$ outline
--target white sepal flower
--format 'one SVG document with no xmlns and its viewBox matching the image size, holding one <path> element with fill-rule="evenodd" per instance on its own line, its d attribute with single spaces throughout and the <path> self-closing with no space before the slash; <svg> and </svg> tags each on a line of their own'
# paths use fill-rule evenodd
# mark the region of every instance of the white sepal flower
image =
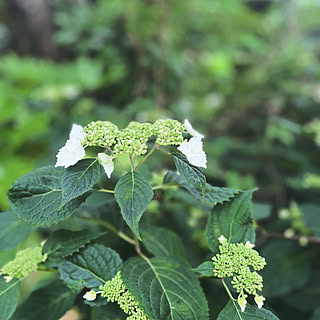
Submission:
<svg viewBox="0 0 320 320">
<path fill-rule="evenodd" d="M 11 282 L 9 281 L 13 280 L 14 277 L 12 276 L 7 276 L 9 275 L 3 277 L 6 283 Z"/>
<path fill-rule="evenodd" d="M 259 309 L 261 309 L 263 305 L 264 304 L 265 298 L 264 296 L 256 295 L 254 299 Z"/>
<path fill-rule="evenodd" d="M 83 296 L 83 298 L 89 301 L 93 301 L 95 300 L 97 295 L 95 291 L 93 290 L 86 292 Z"/>
<path fill-rule="evenodd" d="M 245 296 L 239 295 L 237 301 L 240 307 L 242 312 L 244 312 L 246 307 L 247 302 Z"/>
<path fill-rule="evenodd" d="M 206 160 L 206 155 L 202 148 L 203 144 L 201 138 L 199 137 L 192 137 L 188 142 L 184 141 L 177 149 L 183 153 L 187 158 L 188 161 L 193 165 L 198 167 L 202 167 L 206 168 L 207 158 Z"/>
<path fill-rule="evenodd" d="M 191 136 L 200 138 L 200 139 L 204 138 L 204 135 L 201 134 L 192 128 L 192 126 L 188 119 L 185 119 L 184 124 L 186 128 L 187 131 Z"/>
<path fill-rule="evenodd" d="M 255 247 L 255 244 L 251 244 L 250 241 L 248 241 L 245 243 L 245 247 L 249 249 L 251 249 Z"/>
<path fill-rule="evenodd" d="M 75 164 L 85 156 L 85 150 L 82 145 L 82 141 L 84 141 L 86 133 L 83 130 L 82 126 L 73 124 L 69 137 L 64 147 L 60 148 L 60 149 L 57 155 L 57 161 L 55 167 L 62 166 L 66 168 Z"/>
<path fill-rule="evenodd" d="M 227 239 L 222 235 L 218 238 L 219 241 L 222 245 L 227 243 Z"/>
<path fill-rule="evenodd" d="M 112 171 L 113 173 L 114 168 L 114 164 L 111 157 L 103 153 L 98 153 L 98 157 L 100 161 L 100 162 L 104 169 L 109 179 L 111 176 Z"/>
</svg>

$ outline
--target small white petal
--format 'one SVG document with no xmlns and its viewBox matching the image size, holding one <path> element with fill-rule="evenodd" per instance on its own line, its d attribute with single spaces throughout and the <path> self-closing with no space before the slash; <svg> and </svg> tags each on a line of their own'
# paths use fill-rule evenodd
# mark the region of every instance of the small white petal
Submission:
<svg viewBox="0 0 320 320">
<path fill-rule="evenodd" d="M 12 276 L 5 276 L 3 277 L 6 283 L 10 282 L 13 278 Z"/>
<path fill-rule="evenodd" d="M 218 239 L 221 244 L 226 244 L 227 242 L 227 240 L 222 234 Z"/>
<path fill-rule="evenodd" d="M 85 151 L 82 145 L 81 144 L 80 140 L 68 140 L 65 146 L 60 149 L 57 155 L 57 161 L 55 167 L 62 166 L 66 168 L 75 164 L 85 156 Z"/>
<path fill-rule="evenodd" d="M 251 249 L 255 247 L 255 245 L 250 243 L 250 241 L 248 241 L 245 243 L 245 247 L 247 248 L 251 248 Z"/>
<path fill-rule="evenodd" d="M 205 152 L 202 149 L 202 145 L 203 145 L 202 141 L 200 137 L 192 137 L 188 142 L 184 141 L 177 149 L 183 153 L 187 158 L 188 161 L 193 165 L 198 167 L 202 167 L 206 168 L 206 165 L 207 161 Z"/>
<path fill-rule="evenodd" d="M 82 126 L 75 124 L 73 124 L 70 134 L 70 140 L 77 140 L 84 141 L 86 134 L 84 131 Z"/>
<path fill-rule="evenodd" d="M 89 291 L 82 297 L 85 299 L 89 301 L 94 301 L 96 298 L 96 292 L 93 290 Z"/>
<path fill-rule="evenodd" d="M 111 173 L 112 173 L 114 169 L 114 165 L 111 157 L 103 153 L 98 153 L 98 157 L 109 179 L 111 177 Z"/>
<path fill-rule="evenodd" d="M 247 302 L 245 298 L 246 297 L 243 297 L 239 295 L 239 296 L 237 300 L 238 303 L 240 307 L 242 312 L 244 312 L 246 307 Z"/>
<path fill-rule="evenodd" d="M 188 133 L 192 136 L 195 137 L 199 137 L 200 139 L 204 138 L 204 135 L 201 134 L 192 128 L 192 126 L 188 119 L 185 119 L 184 124 Z"/>
<path fill-rule="evenodd" d="M 256 295 L 254 299 L 259 309 L 261 309 L 264 303 L 265 299 L 265 297 L 257 295 Z"/>
</svg>

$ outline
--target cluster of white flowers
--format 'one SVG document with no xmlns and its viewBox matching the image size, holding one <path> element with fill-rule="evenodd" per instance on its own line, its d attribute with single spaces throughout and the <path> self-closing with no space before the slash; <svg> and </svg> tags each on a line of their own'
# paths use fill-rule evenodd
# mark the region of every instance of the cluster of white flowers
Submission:
<svg viewBox="0 0 320 320">
<path fill-rule="evenodd" d="M 67 168 L 74 165 L 79 161 L 85 157 L 86 137 L 87 135 L 82 126 L 75 124 L 73 124 L 69 137 L 65 145 L 58 151 L 57 158 L 56 167 L 61 166 Z M 206 168 L 207 161 L 205 152 L 203 150 L 203 145 L 202 140 L 204 136 L 192 128 L 190 122 L 186 119 L 184 122 L 184 126 L 188 133 L 193 137 L 188 141 L 186 140 L 182 142 L 178 148 L 187 158 L 192 165 Z M 104 153 L 98 153 L 98 158 L 106 173 L 109 178 L 114 169 L 114 165 L 111 157 Z"/>
</svg>

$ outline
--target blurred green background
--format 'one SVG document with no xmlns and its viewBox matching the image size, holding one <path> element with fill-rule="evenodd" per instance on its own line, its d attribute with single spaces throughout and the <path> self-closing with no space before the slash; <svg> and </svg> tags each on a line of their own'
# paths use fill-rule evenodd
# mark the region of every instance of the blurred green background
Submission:
<svg viewBox="0 0 320 320">
<path fill-rule="evenodd" d="M 280 262 L 271 264 L 265 277 L 268 306 L 281 319 L 320 319 L 320 249 L 320 0 L 129 0 L 14 0 L 0 2 L 0 135 L 1 147 L 0 174 L 0 210 L 7 210 L 6 192 L 14 180 L 36 167 L 54 163 L 57 150 L 64 144 L 72 123 L 84 125 L 93 120 L 110 120 L 122 128 L 132 120 L 152 122 L 160 118 L 189 119 L 197 131 L 205 134 L 204 148 L 208 156 L 208 167 L 206 174 L 210 184 L 242 189 L 259 188 L 254 197 L 254 221 L 257 233 L 257 245 L 270 260 Z M 2 261 L 12 258 L 18 248 L 0 254 Z M 194 243 L 203 241 L 203 234 L 197 230 L 192 234 Z M 173 167 L 170 161 L 164 165 L 155 157 L 154 168 Z M 191 211 L 191 229 L 197 218 L 197 211 Z M 38 234 L 32 234 L 27 243 L 40 241 Z M 283 286 L 277 281 L 286 275 L 288 280 Z"/>
</svg>

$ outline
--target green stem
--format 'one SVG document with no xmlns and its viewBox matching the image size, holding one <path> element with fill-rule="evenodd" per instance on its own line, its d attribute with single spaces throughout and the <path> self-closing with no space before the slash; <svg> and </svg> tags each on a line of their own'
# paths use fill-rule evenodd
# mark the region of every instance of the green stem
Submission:
<svg viewBox="0 0 320 320">
<path fill-rule="evenodd" d="M 114 190 L 102 189 L 104 188 L 100 189 L 96 189 L 95 191 L 100 192 L 110 193 L 114 194 L 115 193 Z"/>
<path fill-rule="evenodd" d="M 157 190 L 162 189 L 160 190 L 170 189 L 174 189 L 178 187 L 175 185 L 162 185 L 164 184 L 152 187 L 152 190 Z"/>
<path fill-rule="evenodd" d="M 155 150 L 159 148 L 159 145 L 155 144 L 148 154 L 142 159 L 136 167 L 137 170 L 139 167 L 140 166 L 150 157 Z"/>
<path fill-rule="evenodd" d="M 135 171 L 136 169 L 134 163 L 134 161 L 131 154 L 130 156 L 130 161 L 132 169 L 132 171 Z"/>
<path fill-rule="evenodd" d="M 129 237 L 122 232 L 116 229 L 113 225 L 106 221 L 100 219 L 81 217 L 75 217 L 78 219 L 89 222 L 94 223 L 100 225 L 116 234 L 121 238 L 127 242 L 133 245 L 137 245 L 136 244 L 135 240 Z"/>
<path fill-rule="evenodd" d="M 225 283 L 223 278 L 222 280 L 221 278 L 222 283 L 230 298 L 230 299 L 235 300 L 232 295 L 229 289 Z"/>
</svg>

